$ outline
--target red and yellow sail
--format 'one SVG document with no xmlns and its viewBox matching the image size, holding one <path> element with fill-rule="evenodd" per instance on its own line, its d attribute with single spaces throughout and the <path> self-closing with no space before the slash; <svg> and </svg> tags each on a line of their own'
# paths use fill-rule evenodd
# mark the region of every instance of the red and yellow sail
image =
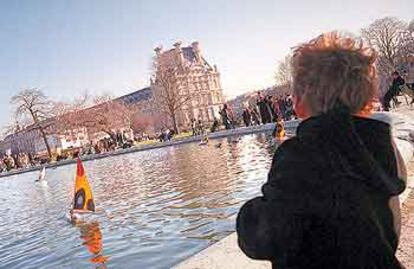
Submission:
<svg viewBox="0 0 414 269">
<path fill-rule="evenodd" d="M 93 198 L 92 191 L 88 182 L 83 165 L 79 158 L 77 161 L 77 170 L 75 184 L 75 188 L 73 206 L 73 210 L 95 212 L 95 204 Z"/>
<path fill-rule="evenodd" d="M 285 135 L 285 130 L 284 125 L 282 121 L 278 120 L 276 124 L 276 137 L 280 139 L 285 137 L 286 133 Z"/>
</svg>

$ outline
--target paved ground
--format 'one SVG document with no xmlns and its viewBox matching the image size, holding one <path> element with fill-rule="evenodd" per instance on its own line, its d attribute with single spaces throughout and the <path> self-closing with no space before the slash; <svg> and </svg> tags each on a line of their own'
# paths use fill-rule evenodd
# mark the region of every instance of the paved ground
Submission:
<svg viewBox="0 0 414 269">
<path fill-rule="evenodd" d="M 405 265 L 407 269 L 411 269 L 414 268 L 414 189 L 412 185 L 408 187 L 408 195 L 407 199 L 403 202 L 402 209 L 402 229 L 399 248 L 397 254 L 401 262 Z M 409 177 L 414 178 L 414 160 L 408 165 L 409 171 Z"/>
</svg>

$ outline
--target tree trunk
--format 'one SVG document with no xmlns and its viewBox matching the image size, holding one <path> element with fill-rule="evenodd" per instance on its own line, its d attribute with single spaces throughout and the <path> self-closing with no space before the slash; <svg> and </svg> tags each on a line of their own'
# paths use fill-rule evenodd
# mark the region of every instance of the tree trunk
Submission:
<svg viewBox="0 0 414 269">
<path fill-rule="evenodd" d="M 174 132 L 175 134 L 179 134 L 179 129 L 177 125 L 176 116 L 174 112 L 171 116 L 173 123 Z"/>
<path fill-rule="evenodd" d="M 39 130 L 41 134 L 45 144 L 49 158 L 52 159 L 52 155 L 49 143 L 48 142 L 47 137 L 43 129 L 44 128 L 39 125 Z"/>
<path fill-rule="evenodd" d="M 33 110 L 29 110 L 30 113 L 32 117 L 35 124 L 38 127 L 45 144 L 49 158 L 52 159 L 52 155 L 51 151 L 50 146 L 47 140 L 47 137 L 42 126 L 41 125 L 37 116 Z"/>
</svg>

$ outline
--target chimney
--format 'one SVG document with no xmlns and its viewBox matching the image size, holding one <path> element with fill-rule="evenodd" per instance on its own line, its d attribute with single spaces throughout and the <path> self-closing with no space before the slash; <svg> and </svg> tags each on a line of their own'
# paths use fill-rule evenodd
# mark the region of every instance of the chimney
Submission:
<svg viewBox="0 0 414 269">
<path fill-rule="evenodd" d="M 194 41 L 193 43 L 192 41 L 192 48 L 196 58 L 197 62 L 201 62 L 201 55 L 200 50 L 199 43 L 198 41 Z"/>
<path fill-rule="evenodd" d="M 154 50 L 156 54 L 157 57 L 160 56 L 162 50 L 162 46 L 156 46 L 158 47 L 154 48 Z"/>
<path fill-rule="evenodd" d="M 178 41 L 173 44 L 173 45 L 178 52 L 181 48 L 181 43 L 182 45 L 181 41 Z"/>
<path fill-rule="evenodd" d="M 199 42 L 198 41 L 194 41 L 193 43 L 192 41 L 192 47 L 194 51 L 199 51 Z"/>
<path fill-rule="evenodd" d="M 173 45 L 175 48 L 177 60 L 179 65 L 182 65 L 184 60 L 183 55 L 181 48 L 181 43 L 182 45 L 181 41 L 178 41 L 173 44 Z"/>
</svg>

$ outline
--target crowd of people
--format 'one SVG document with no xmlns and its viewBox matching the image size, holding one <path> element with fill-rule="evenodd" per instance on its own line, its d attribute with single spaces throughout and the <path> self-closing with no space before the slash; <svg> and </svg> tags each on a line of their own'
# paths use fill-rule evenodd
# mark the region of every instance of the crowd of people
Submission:
<svg viewBox="0 0 414 269">
<path fill-rule="evenodd" d="M 22 168 L 26 168 L 36 164 L 40 162 L 39 160 L 33 157 L 33 155 L 26 153 L 20 152 L 22 153 L 14 154 L 9 153 L 3 156 L 4 157 L 0 159 L 0 172 L 10 171 L 11 169 Z"/>
<path fill-rule="evenodd" d="M 264 124 L 275 122 L 282 120 L 286 121 L 296 117 L 295 112 L 293 108 L 293 101 L 291 95 L 287 94 L 283 96 L 279 97 L 268 95 L 264 95 L 259 91 L 257 94 L 256 106 L 251 106 L 247 105 L 243 111 L 242 116 L 245 126 Z"/>
<path fill-rule="evenodd" d="M 55 153 L 53 158 L 58 162 L 63 160 L 75 158 L 78 156 L 85 155 L 105 153 L 114 151 L 120 148 L 127 148 L 132 146 L 136 138 L 129 137 L 125 131 L 119 131 L 118 131 L 108 136 L 98 140 L 96 142 L 92 141 L 79 147 L 74 148 L 70 148 L 62 152 Z M 16 153 L 8 152 L 0 159 L 0 173 L 16 169 L 33 167 L 48 163 L 52 160 L 48 157 L 43 155 L 42 156 L 31 153 L 23 152 Z"/>
</svg>

